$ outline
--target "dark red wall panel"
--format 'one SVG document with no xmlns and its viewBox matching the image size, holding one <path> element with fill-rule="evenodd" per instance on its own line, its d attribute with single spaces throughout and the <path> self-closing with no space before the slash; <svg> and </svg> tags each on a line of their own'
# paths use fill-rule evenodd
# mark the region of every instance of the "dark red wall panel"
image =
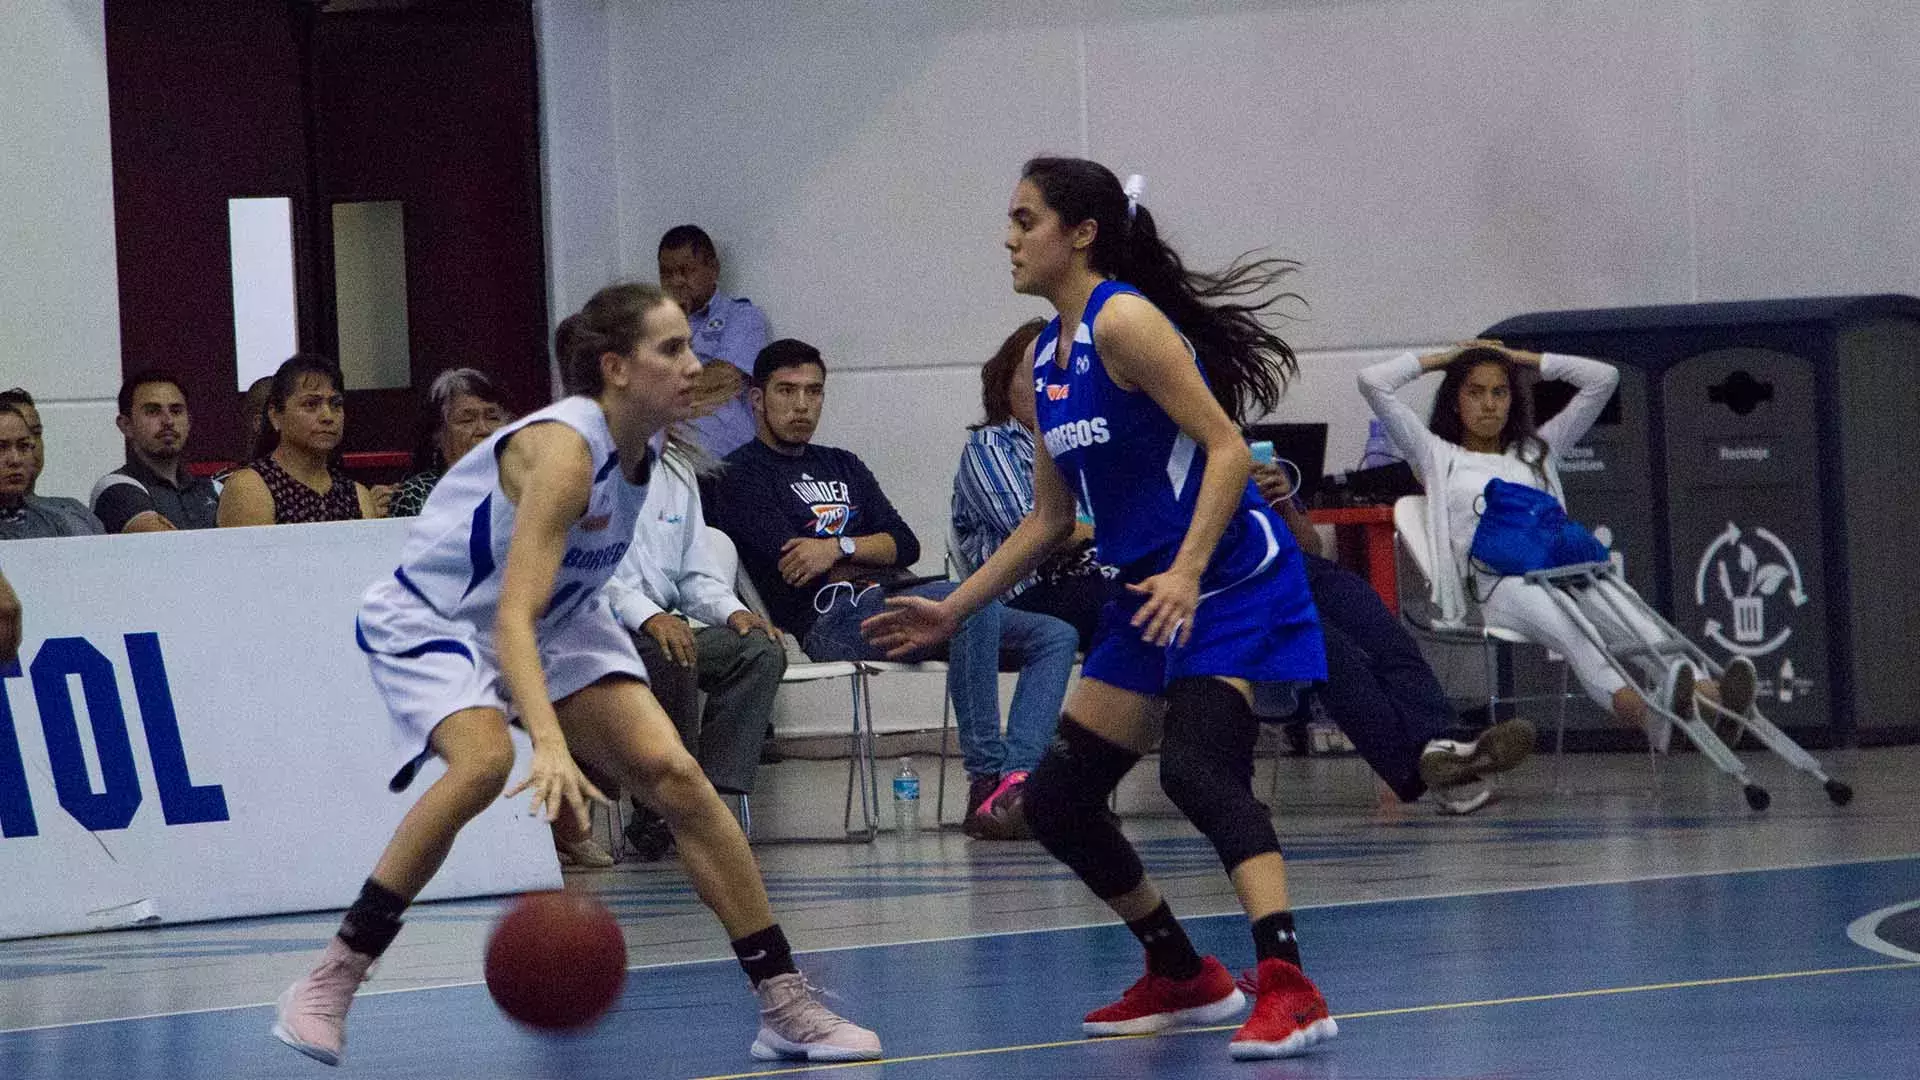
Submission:
<svg viewBox="0 0 1920 1080">
<path fill-rule="evenodd" d="M 436 373 L 452 366 L 476 366 L 502 377 L 526 409 L 547 400 L 545 289 L 539 179 L 535 48 L 528 0 L 465 0 L 407 5 L 399 10 L 320 13 L 311 4 L 281 0 L 107 0 L 106 25 L 124 371 L 159 365 L 179 370 L 193 385 L 196 457 L 234 457 L 239 451 L 226 203 L 232 197 L 282 195 L 294 197 L 302 348 L 334 351 L 329 210 L 334 200 L 400 199 L 405 206 L 412 389 L 350 393 L 348 447 L 359 450 L 408 447 L 416 403 Z"/>
</svg>

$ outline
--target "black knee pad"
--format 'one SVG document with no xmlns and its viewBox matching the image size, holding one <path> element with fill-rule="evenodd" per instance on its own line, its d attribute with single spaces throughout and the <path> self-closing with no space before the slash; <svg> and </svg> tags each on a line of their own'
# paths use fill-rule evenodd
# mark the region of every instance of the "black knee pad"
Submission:
<svg viewBox="0 0 1920 1080">
<path fill-rule="evenodd" d="M 1267 808 L 1252 793 L 1253 752 L 1260 726 L 1245 699 L 1232 686 L 1218 679 L 1202 677 L 1177 680 L 1167 690 L 1168 708 L 1161 751 L 1160 781 L 1163 789 L 1178 809 L 1210 840 L 1229 872 L 1253 856 L 1280 851 Z"/>
<path fill-rule="evenodd" d="M 1055 857 L 1075 872 L 1096 896 L 1106 900 L 1121 896 L 1140 886 L 1145 871 L 1106 802 L 1125 774 L 1139 761 L 1139 754 L 1104 739 L 1063 714 L 1053 742 L 1024 785 L 1022 798 L 1026 819 L 1036 839 Z"/>
</svg>

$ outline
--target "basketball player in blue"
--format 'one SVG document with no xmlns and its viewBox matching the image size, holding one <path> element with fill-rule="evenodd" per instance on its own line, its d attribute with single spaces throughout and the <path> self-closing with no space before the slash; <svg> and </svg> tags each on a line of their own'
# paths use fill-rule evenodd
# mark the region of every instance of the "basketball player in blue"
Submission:
<svg viewBox="0 0 1920 1080">
<path fill-rule="evenodd" d="M 406 742 L 391 788 L 404 790 L 427 759 L 438 756 L 447 766 L 406 815 L 313 971 L 281 995 L 274 1034 L 289 1046 L 332 1066 L 344 1052 L 345 1018 L 355 991 L 400 929 L 400 915 L 443 863 L 460 829 L 501 794 L 515 759 L 508 718 L 522 725 L 534 744 L 530 774 L 506 796 L 531 791 L 533 810 L 549 819 L 566 814 L 584 831 L 589 800 L 606 801 L 574 762 L 620 782 L 669 822 L 697 892 L 721 920 L 762 1005 L 762 1024 L 750 1051 L 763 1059 L 862 1060 L 880 1056 L 879 1039 L 821 1006 L 795 967 L 747 841 L 644 682 L 644 667 L 600 590 L 632 542 L 661 430 L 693 414 L 697 361 L 684 313 L 651 285 L 618 285 L 603 290 L 557 328 L 555 349 L 568 397 L 496 432 L 447 471 L 410 527 L 397 571 L 368 589 L 355 629 L 373 678 Z"/>
<path fill-rule="evenodd" d="M 1326 675 L 1322 641 L 1296 544 L 1249 483 L 1250 456 L 1235 420 L 1270 410 L 1296 366 L 1290 349 L 1257 319 L 1271 302 L 1234 302 L 1267 291 L 1291 265 L 1271 260 L 1238 265 L 1219 277 L 1189 273 L 1157 234 L 1153 217 L 1107 168 L 1079 159 L 1041 158 L 1028 162 L 1011 200 L 1007 238 L 1015 291 L 1048 299 L 1058 313 L 1032 347 L 1038 427 L 1034 510 L 982 568 L 942 601 L 902 597 L 865 624 L 870 640 L 892 652 L 926 647 L 952 634 L 963 618 L 1025 577 L 1071 532 L 1077 502 L 1092 515 L 1101 561 L 1120 567 L 1127 593 L 1107 606 L 1053 744 L 1027 783 L 1023 807 L 1035 837 L 1124 919 L 1145 947 L 1147 972 L 1117 1002 L 1088 1014 L 1082 1027 L 1088 1035 L 1129 1034 L 1230 1020 L 1245 1006 L 1245 998 L 1218 959 L 1199 956 L 1106 806 L 1110 793 L 1160 736 L 1162 788 L 1217 849 L 1251 921 L 1258 964 L 1256 1006 L 1229 1046 L 1236 1059 L 1295 1055 L 1338 1031 L 1319 992 L 1301 971 L 1280 850 L 1267 810 L 1251 793 L 1256 693 L 1283 697 Z"/>
</svg>

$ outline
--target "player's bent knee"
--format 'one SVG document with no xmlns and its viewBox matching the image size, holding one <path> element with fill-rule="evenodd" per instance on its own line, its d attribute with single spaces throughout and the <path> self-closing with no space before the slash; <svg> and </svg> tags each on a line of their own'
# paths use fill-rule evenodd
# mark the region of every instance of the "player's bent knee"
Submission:
<svg viewBox="0 0 1920 1080">
<path fill-rule="evenodd" d="M 1047 851 L 1074 871 L 1097 896 L 1109 900 L 1133 891 L 1144 877 L 1144 870 L 1106 803 L 1109 796 L 1139 756 L 1098 736 L 1064 715 L 1057 737 L 1023 788 L 1023 804 L 1030 830 Z"/>
<path fill-rule="evenodd" d="M 1022 789 L 1022 809 L 1036 840 L 1046 847 L 1050 844 L 1049 837 L 1058 837 L 1063 829 L 1069 829 L 1077 811 L 1069 792 L 1064 788 L 1062 776 L 1058 768 L 1048 769 L 1049 754 L 1035 769 Z"/>
<path fill-rule="evenodd" d="M 704 773 L 692 755 L 681 746 L 676 745 L 670 749 L 650 750 L 641 754 L 629 763 L 631 778 L 644 799 L 650 794 L 680 792 L 706 784 Z"/>
<path fill-rule="evenodd" d="M 1250 747 L 1257 722 L 1240 691 L 1217 679 L 1183 679 L 1170 686 L 1166 737 L 1163 741 L 1159 778 L 1162 790 L 1187 819 L 1213 844 L 1223 863 L 1229 870 L 1252 857 L 1280 850 L 1268 810 L 1252 793 Z"/>
<path fill-rule="evenodd" d="M 447 741 L 436 747 L 447 767 L 447 776 L 455 782 L 488 797 L 496 796 L 505 786 L 514 767 L 516 751 L 503 726 L 499 731 L 476 737 L 470 734 L 456 741 Z"/>
</svg>

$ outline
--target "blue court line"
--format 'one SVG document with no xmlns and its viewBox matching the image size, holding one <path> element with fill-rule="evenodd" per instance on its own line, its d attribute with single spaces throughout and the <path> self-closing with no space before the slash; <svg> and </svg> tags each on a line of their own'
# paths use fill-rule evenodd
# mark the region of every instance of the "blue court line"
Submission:
<svg viewBox="0 0 1920 1080">
<path fill-rule="evenodd" d="M 1771 973 L 1631 986 L 1599 988 L 1476 1001 L 1453 1002 L 1368 1011 L 1332 1014 L 1337 1022 L 1346 1023 L 1354 1020 L 1561 1001 L 1628 994 L 1693 989 L 1751 983 L 1920 968 L 1920 960 L 1805 971 Z M 827 1063 L 767 1068 L 754 1071 L 698 1077 L 692 1080 L 747 1080 L 754 1077 L 798 1074 L 965 1058 L 1056 1049 L 1084 1048 L 1106 1043 L 1237 1031 L 1237 1024 L 1185 1028 L 1165 1033 L 1111 1037 L 1095 1041 L 1085 1037 L 1022 1045 L 989 1047 L 903 1057 L 891 1057 L 869 1062 Z M 1334 1052 L 1330 1045 L 1321 1054 Z"/>
<path fill-rule="evenodd" d="M 1357 1024 L 1327 1048 L 1289 1067 L 1288 1076 L 1435 1075 L 1563 1074 L 1626 1077 L 1741 1075 L 1747 1080 L 1883 1074 L 1874 1061 L 1920 1060 L 1920 1029 L 1894 1019 L 1920 1010 L 1920 982 L 1906 964 L 1861 966 L 1865 954 L 1838 929 L 1845 920 L 1920 896 L 1920 860 L 1909 858 L 1801 869 L 1752 871 L 1299 909 L 1309 967 L 1339 1013 L 1394 1021 Z M 1222 1039 L 1072 1040 L 1080 1012 L 1103 1003 L 1138 974 L 1138 946 L 1122 926 L 1107 925 L 818 951 L 803 956 L 810 975 L 847 993 L 843 1011 L 881 1030 L 896 1058 L 887 1077 L 998 1080 L 1060 1075 L 1058 1054 L 934 1057 L 998 1047 L 1060 1043 L 1076 1046 L 1075 1075 L 1207 1077 L 1227 1068 Z M 575 1039 L 536 1037 L 505 1023 L 479 986 L 365 995 L 356 1002 L 352 1058 L 335 1076 L 460 1075 L 466 1080 L 605 1075 L 707 1076 L 738 1073 L 753 1030 L 752 1011 L 730 960 L 641 968 L 599 1030 Z M 113 1072 L 126 1080 L 221 1080 L 327 1076 L 264 1036 L 270 1010 L 256 1007 L 0 1033 L 0 1076 L 32 1080 Z M 1234 962 L 1249 954 L 1243 916 L 1188 919 L 1198 947 Z M 1685 994 L 1607 992 L 1692 982 Z M 1778 976 L 1842 969 L 1847 976 L 1821 979 Z M 1458 1003 L 1511 1001 L 1504 1009 L 1463 1009 Z"/>
<path fill-rule="evenodd" d="M 224 926 L 275 926 L 339 913 L 335 911 L 186 924 L 135 931 L 143 937 L 130 942 L 126 934 L 106 933 L 0 942 L 0 982 L 66 972 L 34 969 L 43 965 L 72 965 L 71 972 L 97 971 L 130 958 L 159 960 L 302 953 L 315 949 L 325 935 L 248 938 L 208 936 Z M 664 871 L 640 875 L 642 883 L 590 878 L 593 891 L 624 925 L 705 912 L 682 873 Z M 1729 871 L 1706 870 L 1568 883 L 1557 883 L 1333 902 L 1296 907 L 1297 912 L 1350 906 L 1454 899 L 1478 894 L 1560 890 L 1699 877 L 1719 877 L 1920 860 L 1920 853 Z M 510 897 L 494 897 L 428 902 L 409 913 L 409 923 L 491 923 Z M 807 895 L 802 884 L 831 882 L 833 886 L 856 885 L 865 879 L 840 873 L 813 878 L 785 875 L 769 878 L 776 909 L 838 898 L 835 894 Z M 921 944 L 1014 934 L 1084 929 L 1111 924 L 1106 920 L 1039 931 L 1001 931 L 830 947 L 827 951 Z M 940 890 L 886 889 L 883 897 L 905 899 L 960 890 L 981 878 L 942 873 L 936 879 L 950 888 Z M 480 984 L 476 979 L 400 989 L 362 991 L 365 996 Z M 729 963 L 728 957 L 631 965 L 629 971 L 694 964 Z M 1859 944 L 1901 960 L 1913 958 L 1896 948 L 1890 951 L 1856 937 Z M 1203 839 L 1191 838 L 1191 843 L 1205 848 L 1210 872 L 1217 872 L 1217 858 Z M 1180 877 L 1163 862 L 1149 868 L 1162 880 Z M 996 875 L 984 880 L 1032 882 L 1032 875 Z M 1041 852 L 1048 869 L 1068 878 L 1071 874 Z M 1238 916 L 1231 912 L 1181 915 L 1185 919 Z M 1018 857 L 1010 851 L 995 858 Z M 1161 843 L 1185 843 L 1186 837 Z"/>
</svg>

